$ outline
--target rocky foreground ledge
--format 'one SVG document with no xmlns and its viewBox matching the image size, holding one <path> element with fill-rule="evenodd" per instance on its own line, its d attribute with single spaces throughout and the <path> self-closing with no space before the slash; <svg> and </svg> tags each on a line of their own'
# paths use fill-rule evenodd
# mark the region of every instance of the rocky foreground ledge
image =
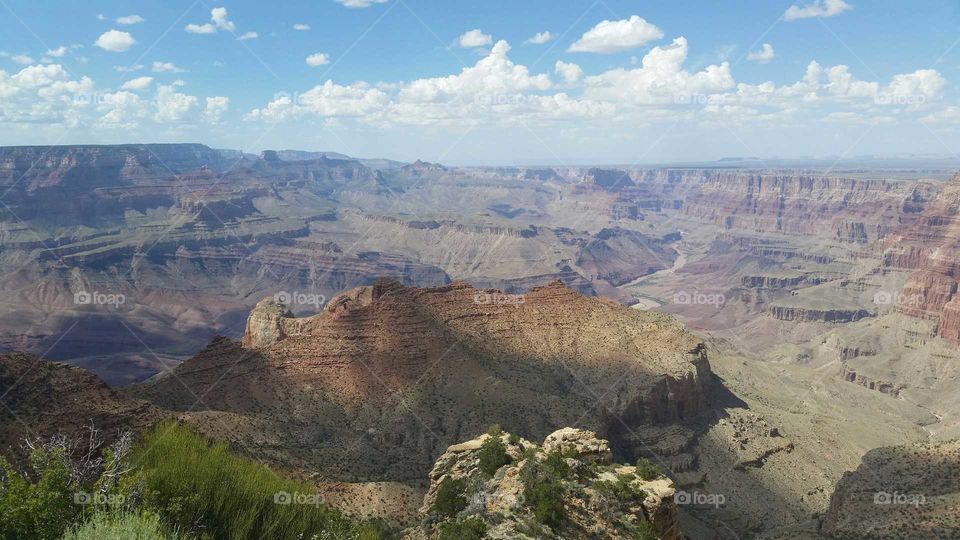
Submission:
<svg viewBox="0 0 960 540">
<path fill-rule="evenodd" d="M 608 442 L 585 430 L 564 428 L 551 434 L 539 445 L 493 428 L 491 432 L 469 441 L 449 447 L 439 458 L 430 474 L 430 488 L 421 507 L 422 526 L 406 531 L 405 540 L 436 538 L 557 539 L 599 539 L 630 538 L 679 540 L 682 536 L 679 530 L 674 484 L 647 461 L 634 466 L 614 463 Z"/>
</svg>

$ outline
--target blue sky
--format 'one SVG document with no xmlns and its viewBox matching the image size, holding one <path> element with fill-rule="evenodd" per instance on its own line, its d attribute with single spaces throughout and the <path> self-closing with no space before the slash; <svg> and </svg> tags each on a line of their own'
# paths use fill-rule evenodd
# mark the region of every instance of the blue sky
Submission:
<svg viewBox="0 0 960 540">
<path fill-rule="evenodd" d="M 277 147 L 340 151 L 353 155 L 482 163 L 511 163 L 528 161 L 641 163 L 740 156 L 852 156 L 864 154 L 952 153 L 958 150 L 960 55 L 960 4 L 954 1 L 819 0 L 718 2 L 609 0 L 445 1 L 408 0 L 182 1 L 37 2 L 1 0 L 0 19 L 0 144 L 193 142 L 252 151 Z M 531 37 L 548 31 L 541 43 L 530 43 Z"/>
</svg>

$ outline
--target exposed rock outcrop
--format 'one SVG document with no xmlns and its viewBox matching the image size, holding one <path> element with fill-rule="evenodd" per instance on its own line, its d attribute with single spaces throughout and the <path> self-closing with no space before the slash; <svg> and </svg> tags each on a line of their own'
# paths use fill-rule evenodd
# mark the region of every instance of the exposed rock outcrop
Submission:
<svg viewBox="0 0 960 540">
<path fill-rule="evenodd" d="M 702 342 L 669 317 L 636 311 L 608 300 L 586 297 L 556 282 L 519 296 L 477 289 L 459 281 L 444 287 L 418 289 L 383 280 L 333 298 L 320 314 L 302 319 L 292 318 L 271 299 L 260 304 L 250 318 L 245 348 L 228 341 L 217 342 L 175 369 L 176 377 L 159 379 L 136 390 L 163 407 L 185 411 L 187 421 L 214 436 L 235 438 L 254 454 L 274 457 L 346 480 L 362 477 L 401 481 L 421 479 L 446 446 L 493 423 L 540 438 L 574 421 L 610 440 L 613 454 L 631 461 L 645 445 L 681 463 L 692 458 L 681 456 L 702 425 L 712 377 Z M 226 434 L 210 414 L 189 412 L 196 400 L 179 381 L 191 388 L 212 411 L 230 410 L 237 430 Z M 230 384 L 218 384 L 225 373 L 230 376 Z"/>
<path fill-rule="evenodd" d="M 539 446 L 524 439 L 497 432 L 449 447 L 438 459 L 429 475 L 430 487 L 420 510 L 424 520 L 422 529 L 408 531 L 407 539 L 430 538 L 433 532 L 451 524 L 472 521 L 482 523 L 487 538 L 593 540 L 654 537 L 666 540 L 679 540 L 683 537 L 679 528 L 674 486 L 665 476 L 654 474 L 641 479 L 636 467 L 613 463 L 607 443 L 588 430 L 565 428 L 552 434 Z M 480 467 L 483 448 L 492 445 L 491 437 L 499 438 L 506 462 L 490 476 Z M 559 517 L 548 523 L 533 510 L 538 506 L 536 486 L 548 483 Z M 453 515 L 441 512 L 438 496 L 444 483 L 457 485 L 462 502 Z"/>
</svg>

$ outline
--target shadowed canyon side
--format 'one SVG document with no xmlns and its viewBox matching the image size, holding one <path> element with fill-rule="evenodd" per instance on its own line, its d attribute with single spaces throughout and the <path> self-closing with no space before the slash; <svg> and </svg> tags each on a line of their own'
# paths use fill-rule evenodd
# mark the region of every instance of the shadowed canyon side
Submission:
<svg viewBox="0 0 960 540">
<path fill-rule="evenodd" d="M 230 438 L 256 454 L 344 480 L 390 479 L 408 482 L 423 478 L 434 458 L 445 447 L 495 423 L 537 439 L 558 428 L 579 423 L 609 438 L 617 455 L 628 461 L 649 450 L 665 457 L 670 467 L 684 467 L 690 461 L 689 448 L 708 417 L 705 401 L 712 378 L 702 343 L 666 317 L 631 310 L 609 301 L 583 296 L 558 283 L 538 288 L 510 303 L 499 301 L 503 293 L 479 290 L 459 282 L 442 288 L 416 289 L 385 280 L 335 297 L 321 315 L 297 319 L 272 300 L 262 301 L 250 315 L 243 344 L 219 339 L 171 373 L 129 390 L 164 408 L 184 411 L 184 420 L 216 438 Z M 204 397 L 194 409 L 194 392 Z"/>
</svg>

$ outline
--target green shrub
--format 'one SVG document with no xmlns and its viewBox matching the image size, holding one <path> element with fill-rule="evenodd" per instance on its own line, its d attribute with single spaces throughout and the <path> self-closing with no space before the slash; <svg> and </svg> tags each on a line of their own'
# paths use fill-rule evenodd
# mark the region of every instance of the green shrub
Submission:
<svg viewBox="0 0 960 540">
<path fill-rule="evenodd" d="M 656 531 L 653 526 L 649 521 L 643 520 L 637 526 L 632 536 L 632 540 L 658 540 L 658 536 Z"/>
<path fill-rule="evenodd" d="M 543 469 L 556 478 L 561 479 L 565 479 L 569 477 L 571 472 L 570 467 L 562 453 L 558 450 L 551 451 L 553 452 L 548 453 L 542 464 Z"/>
<path fill-rule="evenodd" d="M 487 529 L 487 525 L 481 520 L 475 517 L 462 519 L 450 520 L 443 523 L 438 527 L 438 540 L 482 540 Z"/>
<path fill-rule="evenodd" d="M 80 485 L 71 478 L 69 458 L 62 450 L 52 451 L 36 450 L 29 456 L 34 479 L 21 475 L 4 458 L 0 457 L 0 538 L 11 540 L 23 538 L 59 538 L 67 528 L 82 517 L 82 506 L 74 503 L 74 493 L 84 491 L 87 486 Z"/>
<path fill-rule="evenodd" d="M 502 430 L 499 424 L 492 424 L 485 433 L 491 437 L 500 437 L 502 434 Z"/>
<path fill-rule="evenodd" d="M 481 471 L 491 478 L 502 466 L 510 464 L 511 460 L 502 441 L 500 436 L 490 436 L 481 446 L 479 453 L 479 466 Z"/>
<path fill-rule="evenodd" d="M 520 436 L 514 433 L 510 433 L 512 434 L 509 434 L 508 439 L 509 444 L 513 445 L 515 446 L 520 444 Z"/>
<path fill-rule="evenodd" d="M 161 525 L 160 517 L 155 514 L 147 512 L 138 514 L 130 513 L 116 513 L 100 512 L 77 528 L 68 532 L 63 536 L 63 540 L 173 540 L 178 536 L 165 533 Z"/>
<path fill-rule="evenodd" d="M 543 463 L 529 461 L 520 473 L 520 479 L 523 484 L 523 491 L 524 503 L 533 513 L 537 521 L 553 528 L 558 527 L 565 519 L 564 497 L 566 490 L 560 478 L 556 473 L 557 464 L 548 464 L 546 459 Z"/>
<path fill-rule="evenodd" d="M 464 494 L 466 483 L 464 479 L 453 479 L 447 476 L 440 482 L 431 512 L 442 519 L 454 517 L 467 506 L 467 500 Z"/>
<path fill-rule="evenodd" d="M 221 539 L 273 538 L 280 539 L 308 538 L 323 533 L 340 538 L 380 538 L 384 533 L 374 524 L 357 524 L 347 519 L 340 513 L 322 504 L 312 485 L 283 478 L 270 469 L 253 461 L 232 455 L 225 444 L 211 442 L 174 422 L 163 422 L 147 433 L 132 453 L 132 464 L 136 470 L 121 482 L 125 491 L 132 494 L 139 492 L 145 507 L 158 513 L 165 522 L 190 535 L 196 534 Z"/>
<path fill-rule="evenodd" d="M 599 481 L 594 484 L 595 488 L 600 491 L 620 502 L 627 503 L 641 503 L 645 500 L 646 494 L 643 490 L 633 486 L 633 482 L 636 477 L 632 474 L 622 474 L 617 476 L 617 480 L 613 482 L 605 481 Z"/>
<path fill-rule="evenodd" d="M 659 477 L 662 473 L 661 468 L 648 459 L 640 457 L 636 464 L 636 472 L 639 477 L 645 481 L 649 481 Z"/>
</svg>

